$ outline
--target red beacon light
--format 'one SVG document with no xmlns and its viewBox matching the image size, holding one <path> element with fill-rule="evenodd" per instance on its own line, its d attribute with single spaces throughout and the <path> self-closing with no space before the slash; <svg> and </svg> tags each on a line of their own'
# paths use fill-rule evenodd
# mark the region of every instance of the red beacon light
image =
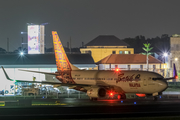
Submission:
<svg viewBox="0 0 180 120">
<path fill-rule="evenodd" d="M 111 91 L 110 96 L 113 96 L 113 93 Z"/>
<path fill-rule="evenodd" d="M 115 71 L 118 72 L 119 70 L 119 68 L 116 68 Z"/>
</svg>

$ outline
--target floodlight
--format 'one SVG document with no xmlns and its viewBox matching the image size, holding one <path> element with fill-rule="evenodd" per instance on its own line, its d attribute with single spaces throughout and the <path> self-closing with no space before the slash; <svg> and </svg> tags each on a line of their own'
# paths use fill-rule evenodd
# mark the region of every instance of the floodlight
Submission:
<svg viewBox="0 0 180 120">
<path fill-rule="evenodd" d="M 20 55 L 23 56 L 24 54 L 24 52 L 20 52 Z"/>
<path fill-rule="evenodd" d="M 163 56 L 166 57 L 169 55 L 166 53 L 164 53 Z"/>
</svg>

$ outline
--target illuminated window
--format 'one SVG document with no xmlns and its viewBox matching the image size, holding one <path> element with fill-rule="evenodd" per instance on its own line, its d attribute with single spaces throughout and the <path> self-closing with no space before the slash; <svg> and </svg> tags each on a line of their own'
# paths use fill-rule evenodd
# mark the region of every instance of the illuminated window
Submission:
<svg viewBox="0 0 180 120">
<path fill-rule="evenodd" d="M 125 54 L 129 54 L 129 51 L 125 51 Z"/>
<path fill-rule="evenodd" d="M 119 51 L 119 54 L 123 54 L 123 51 Z"/>
</svg>

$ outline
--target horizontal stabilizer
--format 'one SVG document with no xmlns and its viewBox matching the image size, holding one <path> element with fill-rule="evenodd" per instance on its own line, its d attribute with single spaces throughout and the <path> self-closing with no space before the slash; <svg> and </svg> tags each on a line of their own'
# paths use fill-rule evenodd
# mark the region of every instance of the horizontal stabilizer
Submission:
<svg viewBox="0 0 180 120">
<path fill-rule="evenodd" d="M 35 71 L 29 70 L 17 69 L 21 71 L 32 72 L 44 74 L 57 75 L 59 75 L 59 73 L 55 73 L 45 72 Z"/>
<path fill-rule="evenodd" d="M 67 83 L 55 82 L 51 82 L 41 81 L 37 81 L 23 80 L 14 80 L 10 78 L 9 77 L 4 68 L 1 66 L 5 75 L 8 80 L 16 82 L 20 82 L 33 83 L 38 83 L 45 84 L 58 85 L 71 87 L 78 86 L 83 87 L 87 86 L 91 86 L 93 85 L 81 84 L 71 84 Z"/>
<path fill-rule="evenodd" d="M 173 64 L 173 77 L 167 78 L 162 78 L 164 77 L 160 78 L 151 78 L 154 80 L 167 80 L 178 79 L 176 68 L 175 64 Z"/>
</svg>

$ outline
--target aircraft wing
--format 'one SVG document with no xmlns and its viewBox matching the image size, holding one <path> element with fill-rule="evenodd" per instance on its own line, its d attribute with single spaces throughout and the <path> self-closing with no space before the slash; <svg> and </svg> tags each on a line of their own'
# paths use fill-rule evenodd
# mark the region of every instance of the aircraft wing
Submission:
<svg viewBox="0 0 180 120">
<path fill-rule="evenodd" d="M 35 83 L 47 84 L 56 85 L 67 86 L 71 87 L 69 86 L 78 86 L 83 87 L 87 86 L 91 86 L 93 85 L 81 84 L 73 84 L 67 83 L 53 82 L 39 81 L 35 81 L 21 80 L 14 80 L 10 78 L 9 77 L 4 68 L 1 66 L 4 73 L 7 79 L 11 81 L 18 82 L 22 82 Z"/>
<path fill-rule="evenodd" d="M 58 75 L 58 73 L 54 73 L 46 72 L 35 71 L 29 70 L 17 69 L 21 71 L 32 72 L 45 74 L 56 75 Z M 2 66 L 2 68 L 3 68 L 3 67 Z"/>
</svg>

